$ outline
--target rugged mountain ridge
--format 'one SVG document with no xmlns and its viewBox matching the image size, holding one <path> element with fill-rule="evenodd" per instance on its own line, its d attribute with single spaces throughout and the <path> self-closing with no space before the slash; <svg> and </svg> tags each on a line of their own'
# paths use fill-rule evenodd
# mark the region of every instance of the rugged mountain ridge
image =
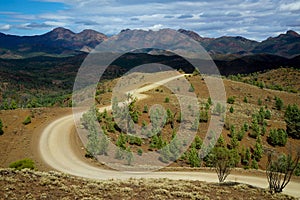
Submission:
<svg viewBox="0 0 300 200">
<path fill-rule="evenodd" d="M 25 36 L 7 35 L 0 32 L 0 58 L 17 58 L 32 57 L 41 55 L 60 56 L 66 56 L 75 55 L 81 52 L 89 52 L 96 46 L 108 38 L 105 34 L 92 30 L 84 30 L 79 33 L 75 33 L 70 30 L 60 27 L 54 29 L 51 31 L 42 35 L 30 36 Z M 261 42 L 250 40 L 246 38 L 238 36 L 234 37 L 228 36 L 224 36 L 217 38 L 209 38 L 203 37 L 193 31 L 181 29 L 177 32 L 187 35 L 197 41 L 211 54 L 214 59 L 223 60 L 231 60 L 245 55 L 262 54 L 269 54 L 283 57 L 290 58 L 300 55 L 300 36 L 297 32 L 290 30 L 276 37 L 271 37 Z M 136 31 L 140 31 L 139 34 L 143 34 L 143 31 L 126 29 L 120 32 L 126 32 L 127 35 L 134 35 Z M 144 31 L 145 36 L 148 31 Z"/>
<path fill-rule="evenodd" d="M 60 27 L 42 35 L 30 36 L 20 36 L 0 34 L 0 54 L 2 58 L 6 58 L 32 57 L 38 55 L 49 55 L 65 56 L 77 54 L 83 49 L 93 49 L 97 45 L 107 38 L 107 36 L 101 33 L 97 32 L 93 30 L 84 30 L 80 33 L 76 33 L 64 28 Z"/>
</svg>

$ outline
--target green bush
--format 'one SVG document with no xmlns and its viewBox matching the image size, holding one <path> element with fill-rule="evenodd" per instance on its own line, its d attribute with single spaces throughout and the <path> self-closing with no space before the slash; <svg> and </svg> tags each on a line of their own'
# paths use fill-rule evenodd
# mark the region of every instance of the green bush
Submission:
<svg viewBox="0 0 300 200">
<path fill-rule="evenodd" d="M 144 105 L 143 113 L 148 113 L 148 106 L 146 105 Z"/>
<path fill-rule="evenodd" d="M 259 97 L 258 101 L 258 105 L 262 105 L 262 101 Z"/>
<path fill-rule="evenodd" d="M 271 119 L 271 114 L 270 110 L 266 110 L 265 113 L 265 119 L 269 119 L 267 120 Z"/>
<path fill-rule="evenodd" d="M 281 101 L 283 100 L 278 97 L 275 97 L 275 106 L 277 110 L 282 110 L 284 105 L 283 101 Z"/>
<path fill-rule="evenodd" d="M 9 168 L 12 168 L 17 170 L 21 170 L 26 168 L 29 169 L 33 169 L 31 170 L 35 169 L 35 166 L 34 161 L 28 158 L 27 158 L 11 163 L 9 166 Z"/>
<path fill-rule="evenodd" d="M 199 136 L 196 136 L 192 144 L 192 148 L 193 147 L 197 149 L 201 149 L 201 147 L 203 142 Z"/>
<path fill-rule="evenodd" d="M 256 143 L 255 143 L 252 156 L 254 160 L 259 161 L 260 161 L 260 158 L 261 160 L 263 154 L 263 150 L 262 143 L 260 135 L 257 138 Z"/>
<path fill-rule="evenodd" d="M 213 104 L 211 97 L 209 97 L 207 101 L 208 104 L 211 105 Z"/>
<path fill-rule="evenodd" d="M 277 146 L 275 145 L 281 146 L 285 146 L 285 145 L 287 141 L 287 136 L 288 138 L 286 131 L 282 129 L 271 129 L 269 135 L 269 137 L 267 139 L 268 143 L 273 146 Z"/>
<path fill-rule="evenodd" d="M 287 110 L 286 108 L 285 116 L 286 128 L 287 134 L 293 138 L 298 139 L 300 139 L 300 111 L 299 107 L 295 104 L 293 105 L 288 105 Z"/>
<path fill-rule="evenodd" d="M 191 167 L 200 167 L 200 159 L 198 155 L 198 151 L 197 149 L 192 147 L 187 156 L 188 157 L 188 161 Z"/>
<path fill-rule="evenodd" d="M 143 150 L 139 148 L 137 152 L 138 155 L 141 156 L 142 156 L 143 152 Z"/>
<path fill-rule="evenodd" d="M 208 122 L 208 111 L 200 111 L 200 115 L 199 122 L 206 122 L 204 123 Z"/>
<path fill-rule="evenodd" d="M 235 100 L 235 97 L 228 97 L 227 102 L 227 103 L 232 104 L 234 104 Z"/>
<path fill-rule="evenodd" d="M 297 165 L 297 167 L 296 167 L 294 172 L 295 176 L 300 176 L 300 161 Z"/>
<path fill-rule="evenodd" d="M 169 97 L 166 97 L 164 102 L 167 103 L 169 103 L 170 100 Z"/>
<path fill-rule="evenodd" d="M 190 92 L 194 92 L 195 90 L 193 84 L 191 84 L 189 90 L 188 91 Z"/>
<path fill-rule="evenodd" d="M 240 142 L 242 140 L 245 134 L 245 130 L 243 126 L 238 133 L 237 136 L 237 138 Z"/>
<path fill-rule="evenodd" d="M 259 124 L 258 126 L 258 121 L 256 117 L 254 115 L 253 117 L 251 127 L 251 132 L 249 134 L 250 137 L 255 138 L 257 138 L 260 134 L 261 136 L 261 130 Z"/>
<path fill-rule="evenodd" d="M 29 116 L 27 116 L 23 122 L 24 125 L 30 124 L 31 122 L 31 117 Z"/>
<path fill-rule="evenodd" d="M 231 114 L 232 113 L 234 112 L 234 108 L 231 106 L 229 110 Z"/>
<path fill-rule="evenodd" d="M 134 145 L 141 146 L 142 144 L 142 139 L 138 137 L 130 136 L 129 137 L 129 143 L 130 145 Z"/>
<path fill-rule="evenodd" d="M 245 96 L 243 101 L 244 103 L 248 103 L 248 98 Z"/>
<path fill-rule="evenodd" d="M 251 164 L 251 168 L 256 169 L 258 169 L 258 164 L 256 160 L 254 159 L 253 159 Z"/>
</svg>

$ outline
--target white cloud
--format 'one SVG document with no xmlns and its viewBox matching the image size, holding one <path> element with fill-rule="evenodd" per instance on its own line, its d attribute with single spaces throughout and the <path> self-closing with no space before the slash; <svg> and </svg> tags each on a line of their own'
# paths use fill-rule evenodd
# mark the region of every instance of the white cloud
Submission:
<svg viewBox="0 0 300 200">
<path fill-rule="evenodd" d="M 49 26 L 58 27 L 63 27 L 67 25 L 67 24 L 63 22 L 53 21 L 45 21 L 44 24 Z"/>
<path fill-rule="evenodd" d="M 0 23 L 0 30 L 2 31 L 6 31 L 11 29 L 11 25 L 9 24 L 3 24 L 1 25 Z"/>
<path fill-rule="evenodd" d="M 296 1 L 298 2 L 289 3 L 280 5 L 280 10 L 285 11 L 300 11 L 300 1 Z"/>
<path fill-rule="evenodd" d="M 291 23 L 300 18 L 300 2 L 291 0 L 209 0 L 200 1 L 198 0 L 147 0 L 143 1 L 137 0 L 124 1 L 126 0 L 35 0 L 43 2 L 59 2 L 65 4 L 65 8 L 58 11 L 49 12 L 36 15 L 25 15 L 21 13 L 0 14 L 9 16 L 9 20 L 20 20 L 19 27 L 27 23 L 26 28 L 29 29 L 39 31 L 41 27 L 49 27 L 48 29 L 58 26 L 66 26 L 75 32 L 79 32 L 86 28 L 90 28 L 106 34 L 115 34 L 122 30 L 127 28 L 134 29 L 148 29 L 171 28 L 176 29 L 180 28 L 189 29 L 197 32 L 204 37 L 218 37 L 224 35 L 238 35 L 250 37 L 259 40 L 264 39 L 278 32 L 284 32 L 288 29 L 300 30 L 299 23 Z M 5 21 L 3 24 L 11 22 Z"/>
</svg>

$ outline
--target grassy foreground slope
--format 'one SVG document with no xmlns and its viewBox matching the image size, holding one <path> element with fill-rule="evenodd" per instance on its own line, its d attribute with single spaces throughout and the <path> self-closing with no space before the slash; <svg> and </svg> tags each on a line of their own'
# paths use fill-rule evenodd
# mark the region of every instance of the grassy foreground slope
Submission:
<svg viewBox="0 0 300 200">
<path fill-rule="evenodd" d="M 253 186 L 236 183 L 216 184 L 197 181 L 190 181 L 162 179 L 139 179 L 119 180 L 97 181 L 75 177 L 57 172 L 40 172 L 27 170 L 23 171 L 15 171 L 8 169 L 0 169 L 0 199 L 206 199 L 258 199 L 262 200 L 277 199 L 296 199 L 282 194 L 271 195 L 267 190 L 253 187 Z"/>
</svg>

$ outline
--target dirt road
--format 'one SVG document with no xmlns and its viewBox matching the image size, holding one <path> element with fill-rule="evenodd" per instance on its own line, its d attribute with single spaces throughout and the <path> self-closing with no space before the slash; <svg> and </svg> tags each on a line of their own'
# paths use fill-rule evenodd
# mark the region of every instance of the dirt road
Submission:
<svg viewBox="0 0 300 200">
<path fill-rule="evenodd" d="M 218 181 L 216 173 L 200 172 L 151 172 L 147 173 L 131 172 L 122 172 L 98 168 L 88 163 L 83 161 L 75 150 L 71 143 L 72 132 L 72 128 L 74 128 L 74 124 L 73 115 L 69 115 L 58 119 L 49 124 L 43 131 L 40 137 L 39 148 L 40 154 L 45 163 L 54 169 L 59 171 L 77 176 L 94 179 L 127 179 L 132 177 L 135 178 L 160 178 L 179 179 L 198 180 L 210 182 L 216 182 Z M 266 177 L 262 177 L 239 175 L 230 175 L 227 179 L 229 181 L 235 181 L 245 183 L 264 188 L 268 186 Z M 284 193 L 297 197 L 300 197 L 300 191 L 299 193 L 300 183 L 298 182 L 290 182 L 288 186 L 285 188 Z M 175 79 L 184 75 L 178 75 L 178 77 L 174 77 L 163 80 L 156 84 L 148 85 L 143 88 L 139 88 L 138 92 L 140 93 L 154 88 L 161 84 Z M 109 109 L 109 106 L 101 108 L 104 109 Z M 144 95 L 139 97 L 146 98 Z"/>
</svg>

